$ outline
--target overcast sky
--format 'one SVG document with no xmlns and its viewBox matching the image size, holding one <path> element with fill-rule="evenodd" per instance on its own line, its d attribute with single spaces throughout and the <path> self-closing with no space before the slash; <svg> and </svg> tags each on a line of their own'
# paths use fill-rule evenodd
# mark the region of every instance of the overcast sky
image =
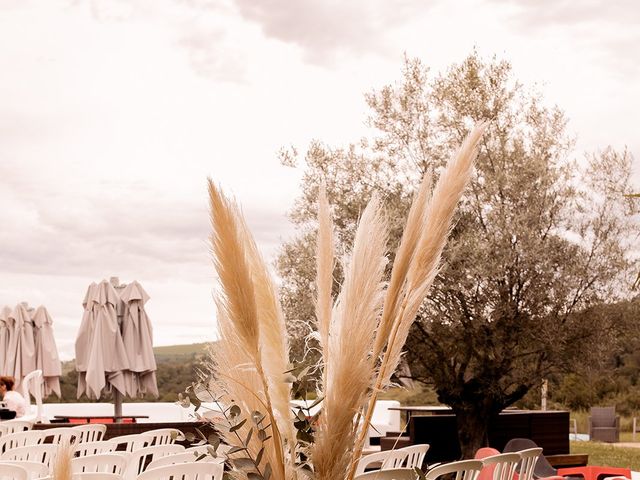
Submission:
<svg viewBox="0 0 640 480">
<path fill-rule="evenodd" d="M 0 307 L 23 301 L 49 308 L 62 358 L 71 359 L 87 284 L 116 275 L 125 283 L 137 278 L 152 298 L 147 305 L 154 327 L 156 346 L 214 340 L 216 331 L 211 271 L 206 242 L 208 231 L 206 176 L 210 176 L 238 199 L 265 255 L 271 260 L 280 242 L 293 231 L 284 215 L 298 192 L 299 172 L 279 166 L 276 151 L 290 144 L 303 150 L 313 137 L 338 146 L 365 135 L 366 106 L 362 94 L 398 79 L 404 53 L 419 57 L 436 72 L 468 55 L 474 47 L 484 56 L 495 54 L 512 62 L 516 76 L 527 85 L 537 85 L 549 103 L 556 103 L 568 113 L 570 131 L 578 137 L 577 152 L 627 145 L 637 159 L 640 155 L 640 4 L 636 0 L 571 2 L 567 0 L 485 0 L 448 2 L 437 0 L 134 0 L 124 1 L 0 0 Z"/>
</svg>

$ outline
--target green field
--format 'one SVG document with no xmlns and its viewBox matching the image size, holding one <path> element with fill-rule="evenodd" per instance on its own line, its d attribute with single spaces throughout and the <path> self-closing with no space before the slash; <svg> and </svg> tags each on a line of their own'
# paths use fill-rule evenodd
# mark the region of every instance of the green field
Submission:
<svg viewBox="0 0 640 480">
<path fill-rule="evenodd" d="M 640 471 L 640 448 L 629 448 L 621 447 L 599 442 L 570 442 L 570 449 L 572 454 L 589 454 L 589 465 L 611 466 L 625 468 L 629 468 L 633 471 Z"/>
</svg>

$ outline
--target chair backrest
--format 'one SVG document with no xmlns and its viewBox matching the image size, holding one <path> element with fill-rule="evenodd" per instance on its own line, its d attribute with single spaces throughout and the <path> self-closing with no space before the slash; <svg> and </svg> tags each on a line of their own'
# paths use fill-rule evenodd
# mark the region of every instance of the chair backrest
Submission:
<svg viewBox="0 0 640 480">
<path fill-rule="evenodd" d="M 116 451 L 118 443 L 110 441 L 96 441 L 92 442 L 85 442 L 74 445 L 74 456 L 96 455 L 97 454 L 108 453 Z"/>
<path fill-rule="evenodd" d="M 529 439 L 523 438 L 515 438 L 508 441 L 503 450 L 503 452 L 519 452 L 526 449 L 535 448 L 540 448 L 536 443 Z M 553 468 L 546 458 L 541 454 L 536 463 L 534 469 L 534 476 L 537 478 L 543 478 L 557 475 L 557 470 Z"/>
<path fill-rule="evenodd" d="M 144 471 L 147 464 L 158 458 L 177 453 L 184 453 L 184 447 L 180 445 L 167 444 L 169 445 L 163 445 L 151 446 L 139 449 L 131 453 L 131 457 L 125 477 L 133 479 L 138 475 Z"/>
<path fill-rule="evenodd" d="M 41 432 L 39 431 L 28 430 L 7 435 L 0 436 L 0 454 L 8 450 L 27 445 L 34 445 L 39 443 L 41 438 Z"/>
<path fill-rule="evenodd" d="M 129 463 L 131 454 L 124 452 L 119 453 L 110 453 L 91 455 L 73 458 L 71 463 L 73 473 L 92 472 L 98 472 L 115 473 L 123 476 Z"/>
<path fill-rule="evenodd" d="M 0 471 L 2 471 L 2 465 L 9 463 L 21 466 L 27 471 L 29 480 L 33 480 L 38 479 L 49 475 L 49 467 L 43 463 L 30 461 L 6 461 L 2 460 L 4 461 L 0 461 Z"/>
<path fill-rule="evenodd" d="M 177 429 L 173 428 L 165 428 L 161 429 L 150 430 L 143 433 L 153 436 L 153 441 L 151 445 L 156 445 L 173 444 L 177 440 L 184 440 L 185 438 L 183 432 Z"/>
<path fill-rule="evenodd" d="M 31 396 L 32 394 L 36 402 L 36 409 L 35 418 L 36 422 L 42 421 L 43 415 L 43 405 L 42 401 L 43 383 L 43 375 L 42 370 L 34 370 L 25 376 L 22 380 L 21 384 L 22 390 L 22 394 L 25 399 L 26 405 L 26 411 L 29 415 L 31 411 Z"/>
<path fill-rule="evenodd" d="M 120 475 L 112 473 L 100 472 L 84 472 L 80 473 L 72 473 L 72 480 L 123 480 L 123 477 Z M 40 478 L 40 480 L 56 480 L 51 476 Z"/>
<path fill-rule="evenodd" d="M 21 461 L 36 462 L 44 464 L 48 467 L 52 465 L 57 453 L 58 446 L 50 444 L 40 444 L 36 445 L 31 445 L 14 448 L 3 453 L 0 457 L 0 461 Z"/>
<path fill-rule="evenodd" d="M 536 448 L 532 448 L 519 451 L 521 459 L 518 471 L 518 480 L 532 480 L 534 477 L 534 472 L 536 464 L 542 453 L 542 448 L 538 447 Z"/>
<path fill-rule="evenodd" d="M 145 469 L 146 470 L 162 466 L 183 463 L 189 463 L 197 461 L 198 455 L 194 452 L 185 452 L 170 454 L 156 459 L 149 463 Z M 208 456 L 198 461 L 217 463 L 224 463 L 225 459 L 226 458 L 220 457 L 215 458 L 211 456 Z"/>
<path fill-rule="evenodd" d="M 67 443 L 71 443 L 75 441 L 79 434 L 78 431 L 71 427 L 57 427 L 49 429 L 36 431 L 41 435 L 40 443 L 47 443 L 58 444 L 66 442 Z"/>
<path fill-rule="evenodd" d="M 21 466 L 9 463 L 0 462 L 0 480 L 29 480 L 29 475 L 26 469 Z"/>
<path fill-rule="evenodd" d="M 410 468 L 394 468 L 396 469 L 376 470 L 356 475 L 354 479 L 361 480 L 416 480 L 418 476 L 414 469 Z"/>
<path fill-rule="evenodd" d="M 484 467 L 482 470 L 480 476 L 485 470 L 492 472 L 492 480 L 512 480 L 518 464 L 521 458 L 519 453 L 503 453 L 483 458 Z"/>
<path fill-rule="evenodd" d="M 146 470 L 137 476 L 137 480 L 167 480 L 171 479 L 176 480 L 222 480 L 223 474 L 223 465 L 218 463 L 206 462 L 196 462 L 192 463 L 185 463 L 169 465 Z"/>
<path fill-rule="evenodd" d="M 8 435 L 14 433 L 18 433 L 23 431 L 32 430 L 33 422 L 25 420 L 8 420 L 0 422 L 0 437 L 3 435 Z"/>
<path fill-rule="evenodd" d="M 424 461 L 424 458 L 430 446 L 429 444 L 417 444 L 412 446 L 404 447 L 397 450 L 407 452 L 407 457 L 406 461 L 404 465 L 407 468 L 415 468 L 413 467 L 421 468 Z"/>
<path fill-rule="evenodd" d="M 82 424 L 71 428 L 79 433 L 76 440 L 77 443 L 92 442 L 101 441 L 106 431 L 106 425 L 102 424 Z"/>
<path fill-rule="evenodd" d="M 401 468 L 406 460 L 409 454 L 408 452 L 402 449 L 396 450 L 388 450 L 367 455 L 360 458 L 356 468 L 355 475 L 359 475 L 365 472 L 366 469 L 374 464 L 380 463 L 380 470 L 395 469 Z"/>
<path fill-rule="evenodd" d="M 615 407 L 591 407 L 590 416 L 590 421 L 592 426 L 597 427 L 616 427 L 616 416 Z"/>
<path fill-rule="evenodd" d="M 479 460 L 485 459 L 485 458 L 500 454 L 500 453 L 497 449 L 490 447 L 482 447 L 475 452 L 474 459 Z M 494 467 L 492 466 L 484 466 L 479 475 L 477 480 L 493 480 Z"/>
<path fill-rule="evenodd" d="M 463 460 L 440 465 L 430 470 L 425 474 L 426 480 L 434 480 L 444 475 L 454 474 L 454 480 L 476 480 L 483 466 L 483 460 Z"/>
<path fill-rule="evenodd" d="M 141 448 L 144 448 L 151 445 L 153 438 L 152 436 L 143 433 L 141 434 L 136 434 L 126 435 L 115 437 L 110 438 L 109 441 L 117 444 L 118 445 L 125 445 L 125 451 L 132 452 Z"/>
</svg>

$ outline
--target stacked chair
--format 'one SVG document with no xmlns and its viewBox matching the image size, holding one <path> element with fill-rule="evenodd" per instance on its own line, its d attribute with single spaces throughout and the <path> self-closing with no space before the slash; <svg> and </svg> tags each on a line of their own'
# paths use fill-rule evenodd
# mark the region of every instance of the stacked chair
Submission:
<svg viewBox="0 0 640 480">
<path fill-rule="evenodd" d="M 69 444 L 73 445 L 71 465 L 74 480 L 134 480 L 147 478 L 162 479 L 175 477 L 178 471 L 183 480 L 194 478 L 201 480 L 222 480 L 223 464 L 228 450 L 222 446 L 217 450 L 218 458 L 203 455 L 208 453 L 206 446 L 194 447 L 187 450 L 175 442 L 185 438 L 182 432 L 176 429 L 158 429 L 141 434 L 120 436 L 104 441 L 106 426 L 101 424 L 85 424 L 72 427 L 60 427 L 32 431 L 32 423 L 16 420 L 2 421 L 0 428 L 0 479 L 46 480 L 50 477 L 60 445 Z M 145 474 L 152 469 L 154 474 Z"/>
<path fill-rule="evenodd" d="M 479 449 L 474 460 L 465 460 L 439 464 L 427 470 L 424 475 L 427 480 L 436 480 L 442 477 L 452 478 L 456 480 L 533 480 L 537 478 L 534 473 L 538 460 L 542 458 L 542 449 L 536 446 L 505 453 L 489 448 Z M 424 458 L 429 446 L 425 445 L 416 445 L 395 450 L 385 451 L 363 457 L 356 468 L 356 480 L 415 480 L 419 477 L 417 469 L 423 469 Z"/>
</svg>

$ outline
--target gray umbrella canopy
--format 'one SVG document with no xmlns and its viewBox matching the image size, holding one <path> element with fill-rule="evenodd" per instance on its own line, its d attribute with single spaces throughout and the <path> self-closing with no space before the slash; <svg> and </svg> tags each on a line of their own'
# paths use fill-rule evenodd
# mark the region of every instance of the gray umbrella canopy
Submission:
<svg viewBox="0 0 640 480">
<path fill-rule="evenodd" d="M 10 331 L 9 346 L 6 361 L 7 374 L 13 376 L 16 382 L 16 387 L 18 387 L 25 376 L 36 369 L 35 354 L 35 348 L 33 326 L 30 315 L 25 305 L 19 303 L 8 317 L 8 322 Z"/>
<path fill-rule="evenodd" d="M 83 303 L 85 308 L 80 328 L 75 342 L 76 360 L 76 368 L 79 372 L 77 397 L 85 393 L 89 398 L 96 399 L 100 398 L 103 390 L 109 392 L 116 391 L 123 395 L 127 393 L 124 371 L 129 370 L 129 362 L 118 323 L 117 308 L 120 301 L 118 294 L 109 282 L 104 280 L 98 284 L 93 283 L 89 286 Z"/>
<path fill-rule="evenodd" d="M 7 357 L 10 345 L 10 338 L 9 317 L 11 313 L 11 309 L 5 305 L 0 311 L 0 375 L 8 375 Z"/>
<path fill-rule="evenodd" d="M 131 398 L 148 394 L 158 397 L 156 378 L 156 363 L 153 351 L 152 327 L 145 310 L 145 304 L 150 297 L 137 281 L 133 281 L 124 288 L 120 294 L 123 304 L 122 335 L 129 362 L 129 372 L 124 376 L 127 380 L 127 393 Z"/>
<path fill-rule="evenodd" d="M 34 334 L 36 368 L 43 372 L 43 393 L 45 397 L 53 393 L 61 397 L 60 385 L 61 365 L 53 333 L 53 322 L 48 312 L 44 306 L 39 306 L 36 310 L 33 316 Z"/>
<path fill-rule="evenodd" d="M 76 341 L 76 368 L 79 372 L 78 387 L 78 397 L 84 393 L 90 398 L 99 398 L 103 391 L 113 392 L 117 413 L 123 396 L 134 398 L 148 394 L 158 397 L 156 379 L 156 365 L 153 349 L 151 324 L 145 310 L 145 304 L 150 297 L 138 282 L 134 281 L 128 285 L 115 288 L 105 279 L 99 284 L 92 283 L 87 290 L 83 304 L 85 308 L 81 324 Z"/>
</svg>

